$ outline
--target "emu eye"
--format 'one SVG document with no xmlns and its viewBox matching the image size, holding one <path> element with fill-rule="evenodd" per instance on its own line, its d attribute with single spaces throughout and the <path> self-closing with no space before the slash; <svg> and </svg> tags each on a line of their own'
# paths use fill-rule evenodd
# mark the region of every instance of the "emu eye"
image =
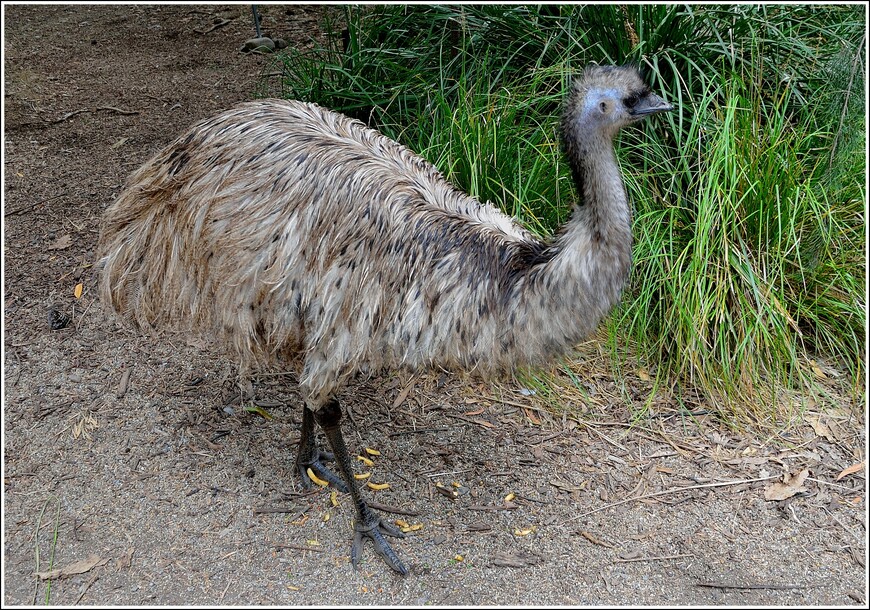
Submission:
<svg viewBox="0 0 870 610">
<path fill-rule="evenodd" d="M 634 107 L 638 103 L 639 99 L 637 95 L 631 95 L 623 100 L 624 105 L 629 109 Z"/>
</svg>

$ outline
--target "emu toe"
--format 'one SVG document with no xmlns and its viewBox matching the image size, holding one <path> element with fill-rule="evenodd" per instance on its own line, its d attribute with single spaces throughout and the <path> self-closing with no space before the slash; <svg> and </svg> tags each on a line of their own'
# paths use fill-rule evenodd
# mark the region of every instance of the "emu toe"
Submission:
<svg viewBox="0 0 870 610">
<path fill-rule="evenodd" d="M 355 533 L 351 551 L 351 562 L 355 569 L 358 569 L 358 565 L 362 555 L 364 541 L 366 537 L 372 540 L 375 550 L 392 569 L 403 576 L 408 575 L 408 570 L 392 549 L 384 537 L 386 535 L 401 538 L 405 537 L 402 532 L 391 524 L 376 517 L 370 524 L 355 524 Z"/>
<path fill-rule="evenodd" d="M 334 457 L 332 453 L 316 450 L 313 455 L 305 459 L 301 459 L 297 461 L 297 466 L 303 485 L 307 489 L 311 489 L 317 486 L 311 478 L 307 471 L 309 467 L 313 469 L 324 480 L 343 493 L 348 493 L 348 487 L 340 477 L 327 468 L 323 463 L 325 461 L 334 461 Z"/>
</svg>

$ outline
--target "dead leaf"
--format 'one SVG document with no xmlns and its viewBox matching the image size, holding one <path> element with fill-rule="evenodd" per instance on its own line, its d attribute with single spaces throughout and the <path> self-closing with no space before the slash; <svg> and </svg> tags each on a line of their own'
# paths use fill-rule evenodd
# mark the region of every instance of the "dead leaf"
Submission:
<svg viewBox="0 0 870 610">
<path fill-rule="evenodd" d="M 105 565 L 109 560 L 109 558 L 104 558 L 94 555 L 65 567 L 43 572 L 39 572 L 33 573 L 42 580 L 54 579 L 86 573 L 95 567 Z"/>
<path fill-rule="evenodd" d="M 515 551 L 513 552 L 498 552 L 494 554 L 491 565 L 498 567 L 505 567 L 520 568 L 538 564 L 540 560 L 537 556 L 523 551 Z"/>
<path fill-rule="evenodd" d="M 245 407 L 245 410 L 250 413 L 255 413 L 267 420 L 272 420 L 273 416 L 267 411 L 259 406 L 255 405 L 253 406 L 249 406 Z"/>
<path fill-rule="evenodd" d="M 116 560 L 115 566 L 118 571 L 122 569 L 129 568 L 132 566 L 132 559 L 135 549 L 131 548 L 123 555 Z"/>
<path fill-rule="evenodd" d="M 487 421 L 480 418 L 471 418 L 467 421 L 470 421 L 476 424 L 484 427 L 490 429 L 496 427 L 491 423 Z"/>
<path fill-rule="evenodd" d="M 412 377 L 408 384 L 404 387 L 396 397 L 393 403 L 392 407 L 395 411 L 406 399 L 410 393 L 413 388 L 416 380 Z"/>
<path fill-rule="evenodd" d="M 567 492 L 582 491 L 585 486 L 585 482 L 578 486 L 573 485 L 559 480 L 551 479 L 548 482 L 553 486 L 558 488 Z"/>
<path fill-rule="evenodd" d="M 633 549 L 631 550 L 627 550 L 619 553 L 618 557 L 623 560 L 628 561 L 634 560 L 639 558 L 643 556 L 642 550 L 638 549 Z"/>
<path fill-rule="evenodd" d="M 821 418 L 817 417 L 807 417 L 807 420 L 813 429 L 817 436 L 823 437 L 832 442 L 836 440 L 832 434 L 831 430 L 826 424 L 822 423 Z"/>
<path fill-rule="evenodd" d="M 454 489 L 449 488 L 445 487 L 439 482 L 435 486 L 436 491 L 449 498 L 454 499 L 458 498 L 458 492 Z"/>
<path fill-rule="evenodd" d="M 72 244 L 72 239 L 70 234 L 66 234 L 56 239 L 51 245 L 50 245 L 45 249 L 50 250 L 59 250 L 68 248 Z"/>
<path fill-rule="evenodd" d="M 531 410 L 527 408 L 523 407 L 523 411 L 527 417 L 532 423 L 536 425 L 540 425 L 541 421 L 535 413 Z"/>
<path fill-rule="evenodd" d="M 847 476 L 855 473 L 861 471 L 864 467 L 864 461 L 856 463 L 840 472 L 834 481 L 838 481 Z"/>
<path fill-rule="evenodd" d="M 789 480 L 782 483 L 777 482 L 770 486 L 765 491 L 765 499 L 768 501 L 779 501 L 787 499 L 801 492 L 808 491 L 802 486 L 810 472 L 806 469 L 802 469 L 798 474 L 792 476 Z"/>
</svg>

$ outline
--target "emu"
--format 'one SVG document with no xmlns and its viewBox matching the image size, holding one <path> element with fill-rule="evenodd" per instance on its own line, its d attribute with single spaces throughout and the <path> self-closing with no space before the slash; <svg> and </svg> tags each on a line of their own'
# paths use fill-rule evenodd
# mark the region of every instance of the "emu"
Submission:
<svg viewBox="0 0 870 610">
<path fill-rule="evenodd" d="M 568 221 L 549 242 L 539 240 L 502 212 L 455 189 L 430 163 L 358 121 L 309 103 L 277 100 L 251 101 L 199 122 L 133 173 L 121 195 L 104 213 L 98 251 L 100 297 L 115 310 L 146 329 L 170 324 L 224 339 L 239 353 L 242 372 L 273 361 L 297 368 L 304 406 L 296 466 L 305 486 L 313 485 L 308 468 L 353 497 L 357 515 L 350 560 L 357 567 L 366 537 L 392 570 L 404 575 L 407 569 L 383 536 L 403 537 L 401 532 L 370 509 L 358 488 L 341 431 L 337 391 L 358 373 L 437 367 L 495 374 L 523 365 L 538 365 L 565 353 L 593 330 L 618 299 L 631 267 L 631 214 L 612 143 L 620 128 L 673 107 L 647 87 L 635 67 L 590 65 L 571 85 L 561 118 L 561 137 L 580 199 Z M 315 443 L 314 422 L 322 428 L 332 452 L 321 451 Z M 340 476 L 324 465 L 334 460 Z"/>
</svg>

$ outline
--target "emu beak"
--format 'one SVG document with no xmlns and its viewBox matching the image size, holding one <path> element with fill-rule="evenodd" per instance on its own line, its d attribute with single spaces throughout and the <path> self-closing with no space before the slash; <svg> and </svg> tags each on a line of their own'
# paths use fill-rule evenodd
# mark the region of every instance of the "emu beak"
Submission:
<svg viewBox="0 0 870 610">
<path fill-rule="evenodd" d="M 631 109 L 631 114 L 636 117 L 640 118 L 657 113 L 669 111 L 673 110 L 673 106 L 654 93 L 651 92 L 639 100 L 637 104 Z"/>
</svg>

